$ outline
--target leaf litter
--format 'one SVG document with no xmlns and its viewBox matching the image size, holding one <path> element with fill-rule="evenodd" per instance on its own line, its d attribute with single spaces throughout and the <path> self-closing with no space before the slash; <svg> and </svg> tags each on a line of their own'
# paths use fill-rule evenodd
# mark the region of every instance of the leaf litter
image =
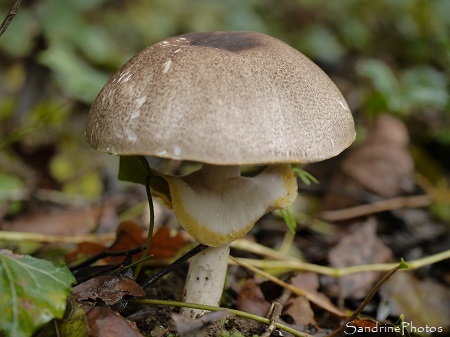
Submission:
<svg viewBox="0 0 450 337">
<path fill-rule="evenodd" d="M 176 315 L 174 308 L 142 306 L 128 300 L 135 297 L 180 300 L 187 267 L 181 266 L 144 292 L 136 282 L 122 274 L 104 275 L 92 278 L 73 288 L 74 296 L 87 311 L 91 336 L 139 336 L 152 333 L 162 335 L 178 331 L 180 336 L 190 336 L 190 332 L 182 329 L 186 326 L 192 326 L 192 331 L 200 336 L 215 336 L 224 331 L 238 331 L 245 336 L 264 333 L 266 326 L 232 316 L 211 324 L 206 322 L 198 329 L 199 322 L 185 322 Z M 357 148 L 349 150 L 347 156 L 333 168 L 334 174 L 327 176 L 333 188 L 324 192 L 323 209 L 339 209 L 387 198 L 406 195 L 417 192 L 418 188 L 414 184 L 414 169 L 409 151 L 408 138 L 402 123 L 390 117 L 383 116 L 374 122 L 365 140 Z M 356 265 L 397 261 L 402 253 L 391 238 L 402 234 L 404 241 L 411 242 L 409 254 L 413 254 L 413 247 L 422 247 L 413 257 L 419 257 L 430 252 L 426 245 L 437 240 L 437 236 L 448 235 L 448 231 L 430 221 L 425 234 L 419 229 L 405 236 L 404 227 L 395 225 L 411 223 L 412 210 L 406 209 L 401 211 L 396 210 L 362 218 L 345 220 L 333 225 L 332 237 L 324 233 L 314 232 L 314 227 L 298 228 L 293 244 L 309 262 L 330 265 L 337 268 Z M 367 295 L 374 283 L 380 279 L 381 274 L 377 272 L 360 273 L 338 278 L 320 276 L 316 273 L 292 272 L 278 276 L 315 299 L 314 304 L 302 296 L 291 295 L 284 303 L 280 317 L 281 321 L 318 336 L 328 333 L 343 323 L 342 316 L 336 315 L 326 309 L 328 305 L 351 309 Z M 426 271 L 419 274 L 403 272 L 384 284 L 379 294 L 366 309 L 365 314 L 378 319 L 375 324 L 394 322 L 402 314 L 421 324 L 430 318 L 410 303 L 404 301 L 405 297 L 428 308 L 435 305 L 433 324 L 448 325 L 446 308 L 439 305 L 439 299 L 447 301 L 448 287 L 440 286 Z M 238 286 L 232 288 L 227 285 L 224 292 L 224 305 L 263 316 L 267 315 L 274 300 L 260 284 L 265 281 L 240 267 L 229 269 Z M 115 241 L 111 246 L 80 243 L 79 248 L 66 256 L 69 261 L 79 261 L 106 252 L 126 252 L 145 244 L 146 232 L 139 222 L 122 222 L 117 228 Z M 165 266 L 158 266 L 157 262 L 175 257 L 181 249 L 189 243 L 189 239 L 163 225 L 154 235 L 151 253 L 155 272 Z M 256 227 L 247 237 L 252 240 L 271 242 L 273 247 L 283 240 L 283 230 L 270 231 L 271 223 L 278 223 L 268 215 L 263 221 L 262 231 Z M 95 262 L 96 265 L 112 265 L 120 269 L 125 260 L 124 256 L 105 256 Z M 74 223 L 68 227 L 77 230 L 77 224 L 85 220 L 67 213 L 63 222 Z M 257 258 L 253 255 L 241 250 L 233 252 L 235 256 Z M 372 324 L 367 320 L 354 321 L 356 325 Z M 127 264 L 140 258 L 136 253 Z M 436 296 L 431 296 L 428 302 L 425 295 L 436 292 Z M 83 232 L 89 232 L 91 227 L 83 227 Z M 439 282 L 446 284 L 443 275 Z M 211 315 L 208 319 L 214 320 L 217 316 Z M 62 221 L 51 219 L 55 224 Z M 145 273 L 141 278 L 146 278 L 149 274 Z M 65 228 L 62 233 L 70 233 Z"/>
</svg>

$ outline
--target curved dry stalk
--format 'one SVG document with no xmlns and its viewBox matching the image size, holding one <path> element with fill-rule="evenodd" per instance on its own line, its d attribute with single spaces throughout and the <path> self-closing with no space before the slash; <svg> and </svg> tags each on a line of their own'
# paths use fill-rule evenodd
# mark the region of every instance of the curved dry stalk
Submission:
<svg viewBox="0 0 450 337">
<path fill-rule="evenodd" d="M 324 275 L 335 277 L 340 277 L 356 273 L 363 272 L 382 271 L 387 272 L 399 264 L 397 263 L 370 264 L 353 266 L 341 268 L 336 268 L 318 265 L 301 261 L 298 258 L 281 253 L 271 248 L 266 247 L 254 242 L 244 239 L 239 239 L 231 244 L 232 248 L 244 250 L 268 258 L 267 260 L 248 259 L 240 258 L 240 261 L 257 268 L 264 269 L 269 269 L 272 271 L 286 272 L 293 271 L 309 271 Z M 445 251 L 429 256 L 406 262 L 408 266 L 405 270 L 415 270 L 425 266 L 433 264 L 450 258 L 450 249 Z"/>
<path fill-rule="evenodd" d="M 398 265 L 398 263 L 370 264 L 353 266 L 342 268 L 334 268 L 296 261 L 288 261 L 244 259 L 240 259 L 240 261 L 257 268 L 275 270 L 277 269 L 284 272 L 293 271 L 309 271 L 324 275 L 335 277 L 340 277 L 355 273 L 379 271 L 388 271 Z M 407 261 L 408 266 L 405 270 L 409 271 L 418 269 L 450 258 L 450 249 L 439 253 L 419 259 Z"/>
<path fill-rule="evenodd" d="M 341 221 L 382 212 L 392 210 L 403 208 L 414 208 L 430 206 L 433 200 L 432 196 L 426 195 L 420 195 L 399 197 L 377 201 L 370 203 L 343 209 L 326 211 L 322 212 L 319 216 L 322 220 L 329 221 Z"/>
<path fill-rule="evenodd" d="M 38 233 L 27 232 L 5 231 L 0 231 L 0 240 L 11 241 L 26 241 L 30 242 L 53 243 L 80 243 L 85 242 L 106 243 L 110 243 L 114 241 L 116 237 L 116 233 L 95 234 L 73 235 L 50 235 Z"/>
</svg>

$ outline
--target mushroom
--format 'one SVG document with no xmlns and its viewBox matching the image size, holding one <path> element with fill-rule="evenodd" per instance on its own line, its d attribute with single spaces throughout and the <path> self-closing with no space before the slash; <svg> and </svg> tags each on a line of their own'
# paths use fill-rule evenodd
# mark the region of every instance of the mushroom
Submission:
<svg viewBox="0 0 450 337">
<path fill-rule="evenodd" d="M 289 164 L 320 161 L 337 155 L 354 141 L 355 133 L 352 115 L 343 96 L 326 74 L 303 54 L 275 38 L 256 32 L 235 31 L 231 32 L 204 32 L 179 35 L 150 46 L 126 63 L 104 86 L 92 106 L 87 120 L 86 137 L 91 146 L 100 151 L 121 155 L 145 155 L 171 159 L 195 161 L 203 164 L 200 170 L 181 177 L 163 175 L 169 185 L 173 210 L 182 227 L 199 242 L 210 247 L 191 259 L 185 290 L 185 301 L 218 306 L 225 280 L 230 243 L 248 232 L 257 220 L 269 211 L 288 207 L 297 197 L 297 182 Z M 252 177 L 241 176 L 241 165 L 261 165 L 266 166 L 259 175 Z M 191 311 L 192 316 L 198 315 L 198 311 Z"/>
</svg>

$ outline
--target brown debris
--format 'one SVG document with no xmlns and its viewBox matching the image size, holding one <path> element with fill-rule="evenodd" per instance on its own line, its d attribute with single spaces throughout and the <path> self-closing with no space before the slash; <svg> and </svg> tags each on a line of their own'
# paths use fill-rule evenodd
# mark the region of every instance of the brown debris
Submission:
<svg viewBox="0 0 450 337">
<path fill-rule="evenodd" d="M 113 275 L 104 275 L 95 277 L 74 287 L 72 293 L 75 299 L 79 302 L 92 302 L 94 303 L 100 300 L 107 305 L 114 305 L 126 296 L 140 297 L 145 296 L 144 290 L 135 282 L 131 279 L 121 274 L 115 274 Z"/>
<path fill-rule="evenodd" d="M 237 309 L 243 311 L 247 312 L 263 317 L 267 315 L 270 309 L 270 303 L 266 300 L 260 287 L 253 278 L 251 278 L 244 281 L 239 292 L 237 302 Z"/>
<path fill-rule="evenodd" d="M 86 316 L 89 328 L 89 336 L 92 337 L 144 337 L 143 336 L 132 322 L 128 321 L 116 312 L 106 307 L 95 307 L 87 312 Z"/>
<path fill-rule="evenodd" d="M 390 262 L 392 258 L 391 250 L 376 236 L 376 220 L 370 217 L 365 223 L 355 224 L 353 232 L 345 237 L 334 247 L 329 252 L 329 259 L 331 267 L 340 268 L 351 266 Z M 379 272 L 366 272 L 362 273 L 357 273 L 341 277 L 335 281 L 337 287 L 333 289 L 329 289 L 334 296 L 339 296 L 345 299 L 351 298 L 356 299 L 364 298 L 378 279 L 380 274 Z"/>
<path fill-rule="evenodd" d="M 412 192 L 414 185 L 414 164 L 409 149 L 409 138 L 407 129 L 401 121 L 391 115 L 383 114 L 375 120 L 364 142 L 357 147 L 353 147 L 341 164 L 332 179 L 333 191 L 329 191 L 325 196 L 323 210 L 347 208 L 366 202 L 378 200 L 382 198 L 390 198 Z"/>
</svg>

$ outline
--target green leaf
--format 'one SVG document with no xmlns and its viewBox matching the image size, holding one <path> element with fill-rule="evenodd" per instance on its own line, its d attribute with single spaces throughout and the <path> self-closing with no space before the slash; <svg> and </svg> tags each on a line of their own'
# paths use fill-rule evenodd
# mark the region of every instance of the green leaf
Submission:
<svg viewBox="0 0 450 337">
<path fill-rule="evenodd" d="M 169 187 L 167 182 L 160 173 L 151 169 L 146 158 L 143 156 L 120 156 L 119 171 L 118 176 L 119 180 L 131 182 L 146 186 L 148 180 L 153 193 L 155 191 L 157 195 L 166 197 L 169 202 L 171 200 Z"/>
<path fill-rule="evenodd" d="M 64 315 L 63 319 L 58 319 L 54 321 L 49 323 L 41 329 L 36 337 L 57 337 L 61 336 L 68 337 L 84 337 L 89 335 L 88 326 L 85 313 L 84 311 L 77 303 L 73 298 L 69 297 L 67 304 L 67 308 Z"/>
<path fill-rule="evenodd" d="M 139 184 L 146 185 L 147 183 L 147 179 L 153 175 L 152 171 L 145 157 L 141 156 L 120 156 L 119 168 L 119 172 L 118 176 L 119 180 L 131 182 Z"/>
<path fill-rule="evenodd" d="M 387 106 L 380 109 L 384 109 L 388 108 L 392 111 L 403 111 L 405 108 L 405 98 L 402 92 L 400 84 L 394 73 L 389 66 L 389 65 L 382 61 L 374 59 L 365 59 L 357 63 L 356 68 L 358 75 L 369 79 L 372 83 L 372 85 L 376 92 L 380 94 L 385 101 Z"/>
<path fill-rule="evenodd" d="M 408 265 L 402 257 L 400 261 L 400 265 L 399 269 L 408 269 Z"/>
<path fill-rule="evenodd" d="M 410 107 L 417 110 L 429 107 L 437 109 L 444 109 L 450 100 L 450 96 L 447 89 L 448 83 L 446 76 L 442 73 L 429 66 L 418 66 L 407 70 L 402 73 L 402 84 L 404 85 L 405 99 Z"/>
<path fill-rule="evenodd" d="M 97 94 L 108 80 L 108 74 L 96 69 L 86 61 L 76 56 L 76 52 L 72 46 L 67 44 L 60 43 L 51 45 L 39 54 L 38 59 L 40 63 L 48 67 L 54 72 L 56 80 L 64 92 L 76 98 L 85 103 L 89 104 L 93 102 Z"/>
<path fill-rule="evenodd" d="M 302 169 L 297 165 L 293 165 L 292 167 L 292 171 L 302 180 L 302 182 L 309 186 L 310 184 L 311 186 L 311 182 L 318 184 L 319 182 L 315 177 L 306 171 Z"/>
<path fill-rule="evenodd" d="M 291 212 L 287 209 L 280 209 L 279 211 L 281 214 L 286 224 L 293 235 L 295 235 L 297 226 L 297 223 L 294 217 Z"/>
<path fill-rule="evenodd" d="M 64 314 L 66 306 L 66 300 L 71 290 L 71 286 L 75 279 L 66 266 L 56 267 L 48 261 L 37 259 L 30 256 L 17 255 L 8 250 L 0 250 L 0 288 L 2 292 L 0 299 L 0 310 L 2 314 L 0 318 L 0 330 L 5 336 L 22 337 L 31 336 L 41 326 L 54 318 L 61 318 Z"/>
</svg>

